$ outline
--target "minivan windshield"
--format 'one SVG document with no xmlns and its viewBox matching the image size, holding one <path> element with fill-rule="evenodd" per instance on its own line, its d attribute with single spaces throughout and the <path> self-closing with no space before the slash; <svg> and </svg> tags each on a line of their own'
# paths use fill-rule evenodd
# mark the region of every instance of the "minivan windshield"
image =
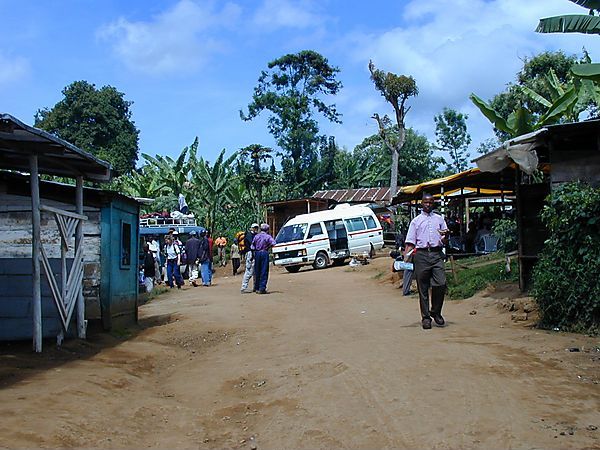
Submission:
<svg viewBox="0 0 600 450">
<path fill-rule="evenodd" d="M 281 228 L 276 237 L 276 241 L 279 245 L 279 243 L 285 243 L 289 242 L 303 239 L 307 228 L 307 223 L 301 223 L 303 224 L 288 225 Z"/>
</svg>

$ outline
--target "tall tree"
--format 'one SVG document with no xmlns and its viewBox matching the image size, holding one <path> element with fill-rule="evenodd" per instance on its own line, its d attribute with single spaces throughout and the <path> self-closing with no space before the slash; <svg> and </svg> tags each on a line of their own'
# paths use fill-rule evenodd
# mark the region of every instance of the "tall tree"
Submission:
<svg viewBox="0 0 600 450">
<path fill-rule="evenodd" d="M 272 149 L 258 144 L 252 144 L 241 149 L 239 155 L 241 162 L 239 171 L 244 183 L 247 192 L 252 200 L 253 206 L 253 221 L 258 221 L 263 217 L 261 204 L 264 200 L 263 194 L 267 187 L 274 182 L 275 178 L 269 169 L 265 169 L 261 167 L 261 162 L 273 161 L 272 153 Z M 243 164 L 247 157 L 250 161 L 250 167 L 248 168 Z"/>
<path fill-rule="evenodd" d="M 248 106 L 248 113 L 240 112 L 242 120 L 248 121 L 257 117 L 265 110 L 269 110 L 268 128 L 282 150 L 282 164 L 286 185 L 294 187 L 303 186 L 304 171 L 315 164 L 317 147 L 319 142 L 319 127 L 315 116 L 317 112 L 331 122 L 341 123 L 340 116 L 335 106 L 326 104 L 323 97 L 337 94 L 343 85 L 335 79 L 339 69 L 329 64 L 327 59 L 315 51 L 307 50 L 294 54 L 288 54 L 268 63 L 268 71 L 262 71 L 255 88 L 252 100 Z"/>
<path fill-rule="evenodd" d="M 35 126 L 52 133 L 82 149 L 110 162 L 117 174 L 124 174 L 134 170 L 138 155 L 138 139 L 139 131 L 132 120 L 132 114 L 130 108 L 133 102 L 124 100 L 124 94 L 111 86 L 105 86 L 97 90 L 95 85 L 84 81 L 76 81 L 63 89 L 62 93 L 64 98 L 53 107 L 38 110 L 35 116 Z"/>
<path fill-rule="evenodd" d="M 390 195 L 389 202 L 396 195 L 398 183 L 398 162 L 399 154 L 405 142 L 406 137 L 405 118 L 411 107 L 406 107 L 406 101 L 411 97 L 418 95 L 418 89 L 415 80 L 411 76 L 397 75 L 390 72 L 385 72 L 376 68 L 371 60 L 368 67 L 375 87 L 394 109 L 398 134 L 397 138 L 395 138 L 385 131 L 390 127 L 391 122 L 386 114 L 382 119 L 376 112 L 372 117 L 377 121 L 381 137 L 389 149 L 392 156 L 390 183 Z"/>
<path fill-rule="evenodd" d="M 468 166 L 468 147 L 471 142 L 471 138 L 467 130 L 467 126 L 466 121 L 468 117 L 466 114 L 460 113 L 453 109 L 444 108 L 441 114 L 434 117 L 436 128 L 436 147 L 440 150 L 449 153 L 451 163 L 447 163 L 447 169 L 456 173 L 464 171 Z"/>
<path fill-rule="evenodd" d="M 410 185 L 434 178 L 438 175 L 437 166 L 444 160 L 433 156 L 432 147 L 426 136 L 420 134 L 408 127 L 405 131 L 405 143 L 400 151 L 396 170 L 398 182 L 402 185 Z M 363 186 L 387 186 L 392 168 L 392 156 L 385 142 L 379 133 L 366 138 L 353 149 L 352 160 L 361 162 L 359 184 Z M 393 126 L 385 130 L 386 136 L 397 141 L 399 132 L 397 126 Z"/>
</svg>

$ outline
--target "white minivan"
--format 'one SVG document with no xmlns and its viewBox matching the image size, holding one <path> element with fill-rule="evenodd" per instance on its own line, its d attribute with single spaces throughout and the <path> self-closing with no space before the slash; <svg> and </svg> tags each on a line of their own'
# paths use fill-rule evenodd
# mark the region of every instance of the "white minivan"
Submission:
<svg viewBox="0 0 600 450">
<path fill-rule="evenodd" d="M 288 271 L 293 273 L 299 271 L 302 266 L 312 264 L 315 269 L 323 268 L 333 263 L 341 263 L 347 258 L 354 254 L 370 253 L 383 247 L 383 233 L 382 228 L 375 214 L 368 206 L 358 205 L 341 204 L 330 210 L 320 211 L 296 216 L 285 223 L 276 236 L 276 245 L 272 247 L 275 265 L 285 267 Z"/>
</svg>

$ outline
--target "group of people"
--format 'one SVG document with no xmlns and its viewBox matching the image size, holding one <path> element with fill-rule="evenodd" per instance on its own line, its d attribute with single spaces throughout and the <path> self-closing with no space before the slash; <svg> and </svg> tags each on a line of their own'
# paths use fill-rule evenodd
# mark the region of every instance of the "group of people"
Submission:
<svg viewBox="0 0 600 450">
<path fill-rule="evenodd" d="M 211 286 L 214 271 L 213 264 L 213 245 L 217 247 L 218 264 L 222 267 L 227 266 L 227 239 L 223 235 L 214 240 L 210 236 L 210 232 L 203 230 L 199 233 L 191 231 L 185 245 L 180 241 L 176 230 L 172 227 L 164 238 L 164 248 L 162 252 L 157 238 L 153 237 L 144 244 L 144 252 L 141 267 L 145 287 L 148 293 L 153 289 L 154 283 L 161 284 L 164 276 L 166 284 L 171 288 L 177 287 L 179 290 L 184 284 L 182 273 L 182 266 L 187 269 L 190 286 Z M 269 225 L 253 223 L 248 231 L 241 234 L 242 243 L 235 237 L 230 248 L 230 256 L 232 264 L 232 274 L 236 276 L 240 268 L 242 259 L 246 262 L 242 280 L 241 293 L 256 292 L 260 294 L 266 294 L 269 270 L 269 250 L 276 242 L 269 233 Z M 249 279 L 253 279 L 253 291 L 248 291 Z M 165 257 L 164 272 L 162 261 Z"/>
</svg>

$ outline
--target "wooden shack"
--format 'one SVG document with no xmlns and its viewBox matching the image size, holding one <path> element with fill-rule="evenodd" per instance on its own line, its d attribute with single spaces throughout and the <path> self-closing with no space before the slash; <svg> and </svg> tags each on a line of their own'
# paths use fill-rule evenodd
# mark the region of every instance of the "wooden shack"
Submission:
<svg viewBox="0 0 600 450">
<path fill-rule="evenodd" d="M 320 199 L 304 198 L 306 199 L 300 199 L 281 201 L 268 202 L 262 204 L 266 209 L 266 223 L 269 225 L 271 234 L 276 236 L 280 228 L 290 219 L 297 215 L 315 212 L 328 209 L 330 202 L 326 200 Z"/>
<path fill-rule="evenodd" d="M 138 220 L 138 203 L 132 199 L 115 192 L 84 188 L 84 215 L 88 218 L 83 223 L 83 294 L 85 301 L 85 320 L 97 322 L 107 329 L 136 321 L 137 314 Z M 31 315 L 31 292 L 32 288 L 31 269 L 31 203 L 29 194 L 30 188 L 27 177 L 9 172 L 0 172 L 0 340 L 32 338 Z M 61 236 L 53 212 L 46 209 L 41 212 L 40 233 L 46 254 L 56 276 L 58 285 L 62 285 L 61 262 Z M 40 199 L 45 206 L 75 213 L 75 206 L 70 202 L 75 196 L 75 186 L 58 183 L 41 181 L 39 185 Z M 42 305 L 43 337 L 57 336 L 61 329 L 60 317 L 52 298 L 51 286 L 43 278 L 41 287 Z M 66 254 L 68 270 L 72 267 L 74 250 L 70 249 Z"/>
<path fill-rule="evenodd" d="M 555 187 L 563 183 L 573 181 L 584 181 L 594 186 L 600 186 L 600 120 L 587 121 L 549 126 L 504 142 L 502 146 L 474 161 L 482 171 L 497 173 L 514 164 L 517 168 L 515 191 L 517 203 L 517 218 L 519 253 L 520 287 L 526 291 L 530 286 L 532 272 L 547 237 L 547 231 L 539 218 L 545 199 Z"/>
<path fill-rule="evenodd" d="M 0 114 L 0 168 L 3 172 L 0 178 L 0 283 L 2 295 L 0 299 L 0 339 L 20 339 L 32 337 L 34 351 L 41 352 L 43 338 L 56 336 L 58 342 L 70 334 L 85 339 L 88 320 L 100 320 L 107 329 L 119 321 L 135 320 L 137 313 L 137 299 L 138 203 L 121 195 L 83 187 L 84 180 L 103 183 L 112 179 L 110 164 L 44 131 L 27 125 L 8 114 Z M 74 179 L 75 186 L 40 181 L 43 174 Z M 76 317 L 75 324 L 70 323 L 72 317 Z"/>
</svg>

